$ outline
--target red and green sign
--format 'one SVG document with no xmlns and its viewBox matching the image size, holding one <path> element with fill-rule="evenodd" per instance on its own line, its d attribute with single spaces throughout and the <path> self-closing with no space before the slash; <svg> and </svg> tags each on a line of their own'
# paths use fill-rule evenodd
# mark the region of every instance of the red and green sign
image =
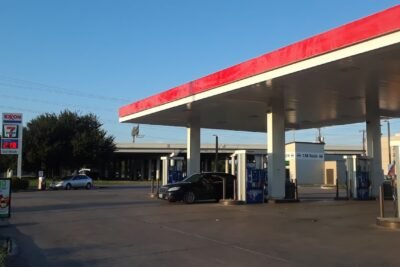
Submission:
<svg viewBox="0 0 400 267">
<path fill-rule="evenodd" d="M 0 218 L 6 218 L 10 217 L 10 213 L 11 195 L 11 180 L 9 179 L 0 179 Z"/>
</svg>

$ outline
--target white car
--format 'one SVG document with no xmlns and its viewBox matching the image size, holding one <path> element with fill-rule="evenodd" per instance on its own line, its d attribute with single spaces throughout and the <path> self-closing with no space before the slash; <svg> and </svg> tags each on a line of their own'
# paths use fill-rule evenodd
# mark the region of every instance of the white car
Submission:
<svg viewBox="0 0 400 267">
<path fill-rule="evenodd" d="M 73 175 L 71 176 L 66 176 L 61 179 L 61 181 L 55 181 L 50 184 L 50 188 L 53 189 L 64 189 L 69 190 L 73 188 L 82 188 L 91 189 L 93 185 L 93 182 L 91 178 L 85 175 Z"/>
</svg>

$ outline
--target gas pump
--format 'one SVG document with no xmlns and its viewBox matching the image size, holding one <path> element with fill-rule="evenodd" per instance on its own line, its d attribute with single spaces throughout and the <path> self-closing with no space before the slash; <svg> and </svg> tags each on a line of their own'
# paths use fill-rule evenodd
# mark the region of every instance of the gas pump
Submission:
<svg viewBox="0 0 400 267">
<path fill-rule="evenodd" d="M 164 185 L 170 183 L 175 183 L 183 180 L 184 175 L 183 168 L 184 158 L 182 157 L 177 157 L 163 156 L 165 157 L 161 157 L 162 165 L 162 185 Z"/>
<path fill-rule="evenodd" d="M 242 201 L 246 203 L 264 203 L 265 193 L 264 191 L 267 179 L 266 162 L 266 158 L 262 155 L 261 155 L 244 150 L 239 150 L 234 152 L 231 157 L 232 170 L 232 174 L 236 176 L 237 178 L 236 194 L 237 200 Z"/>
<path fill-rule="evenodd" d="M 370 176 L 369 178 L 370 172 L 370 158 L 362 156 L 363 157 L 355 156 L 344 156 L 346 167 L 349 196 L 354 199 L 361 200 L 366 200 L 370 199 Z"/>
</svg>

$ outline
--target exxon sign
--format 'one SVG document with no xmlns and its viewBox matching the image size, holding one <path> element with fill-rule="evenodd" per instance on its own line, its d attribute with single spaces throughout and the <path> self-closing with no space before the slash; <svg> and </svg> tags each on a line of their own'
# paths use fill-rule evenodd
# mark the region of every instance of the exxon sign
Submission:
<svg viewBox="0 0 400 267">
<path fill-rule="evenodd" d="M 22 114 L 20 113 L 3 113 L 3 123 L 10 123 L 21 124 L 22 122 Z"/>
</svg>

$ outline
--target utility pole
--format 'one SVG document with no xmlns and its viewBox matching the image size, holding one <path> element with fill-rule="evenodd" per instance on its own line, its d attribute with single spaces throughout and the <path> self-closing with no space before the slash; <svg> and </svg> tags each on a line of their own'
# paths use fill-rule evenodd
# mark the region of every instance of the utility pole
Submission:
<svg viewBox="0 0 400 267">
<path fill-rule="evenodd" d="M 365 130 L 361 130 L 358 132 L 362 132 L 362 136 L 363 152 L 364 157 L 366 154 L 366 140 L 365 135 L 366 131 Z"/>
<path fill-rule="evenodd" d="M 212 135 L 215 136 L 215 161 L 214 172 L 217 172 L 218 170 L 218 135 Z"/>
<path fill-rule="evenodd" d="M 390 136 L 390 123 L 389 119 L 387 119 L 383 121 L 387 122 L 387 130 L 388 146 L 388 152 L 389 166 L 392 162 L 391 155 L 391 148 L 390 143 L 391 145 Z"/>
<path fill-rule="evenodd" d="M 321 128 L 318 128 L 318 135 L 316 139 L 316 142 L 320 143 L 324 143 L 324 139 L 321 133 Z"/>
</svg>

